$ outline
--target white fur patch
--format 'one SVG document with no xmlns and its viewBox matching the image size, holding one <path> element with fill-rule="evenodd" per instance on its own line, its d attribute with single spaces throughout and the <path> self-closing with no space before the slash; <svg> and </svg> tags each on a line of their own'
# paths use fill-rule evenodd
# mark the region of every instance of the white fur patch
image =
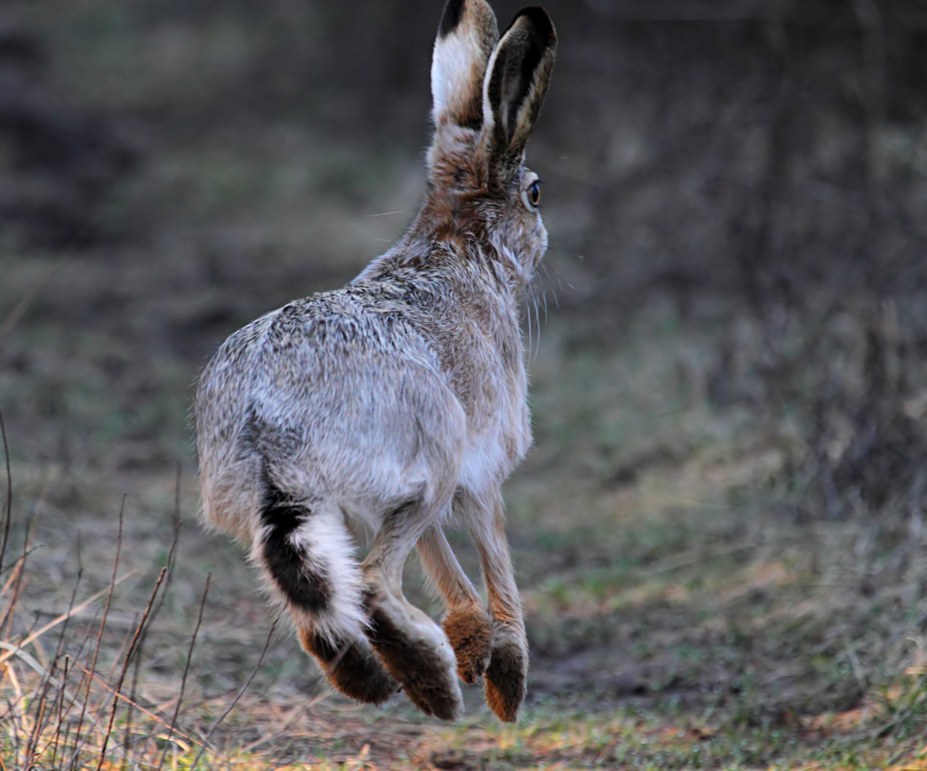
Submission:
<svg viewBox="0 0 927 771">
<path fill-rule="evenodd" d="M 305 609 L 288 603 L 279 591 L 264 565 L 263 552 L 266 529 L 262 527 L 252 546 L 251 560 L 262 568 L 271 596 L 298 618 L 304 618 L 308 627 L 335 645 L 362 637 L 368 622 L 362 608 L 362 580 L 360 568 L 356 558 L 354 541 L 344 522 L 343 515 L 337 507 L 315 507 L 305 522 L 289 535 L 288 542 L 305 557 L 308 568 L 323 574 L 331 591 L 329 608 L 321 613 L 309 613 Z"/>
<path fill-rule="evenodd" d="M 483 82 L 481 86 L 482 92 L 483 118 L 484 129 L 488 134 L 494 125 L 495 121 L 493 110 L 489 95 L 489 86 L 501 46 L 501 41 L 495 47 L 490 56 L 485 73 Z"/>
<path fill-rule="evenodd" d="M 488 434 L 474 438 L 464 450 L 458 484 L 466 489 L 477 494 L 499 483 L 504 474 L 507 459 L 504 451 L 499 423 L 496 421 Z"/>
<path fill-rule="evenodd" d="M 469 25 L 462 24 L 451 34 L 436 41 L 432 62 L 431 75 L 431 84 L 433 100 L 433 118 L 436 126 L 456 110 L 460 110 L 480 87 L 479 76 L 482 64 L 480 42 L 476 29 Z"/>
<path fill-rule="evenodd" d="M 313 554 L 314 560 L 324 572 L 332 589 L 331 609 L 314 620 L 315 631 L 335 641 L 340 634 L 350 639 L 360 636 L 367 621 L 361 607 L 361 573 L 356 558 L 353 539 L 346 527 L 341 512 L 334 509 L 311 514 L 307 521 L 291 535 L 290 540 L 295 547 Z"/>
</svg>

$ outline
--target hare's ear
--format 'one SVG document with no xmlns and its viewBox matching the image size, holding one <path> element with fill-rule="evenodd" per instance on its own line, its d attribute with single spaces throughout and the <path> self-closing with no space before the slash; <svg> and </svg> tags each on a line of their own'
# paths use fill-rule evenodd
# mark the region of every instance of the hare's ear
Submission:
<svg viewBox="0 0 927 771">
<path fill-rule="evenodd" d="M 433 102 L 433 118 L 436 126 L 449 123 L 480 130 L 483 119 L 483 82 L 489 58 L 498 39 L 498 30 L 495 15 L 486 0 L 447 0 L 434 48 L 431 75 Z"/>
<path fill-rule="evenodd" d="M 557 35 L 549 16 L 541 7 L 531 7 L 519 12 L 497 45 L 490 59 L 484 85 L 484 123 L 493 143 L 495 150 L 505 155 L 521 155 L 548 90 L 557 49 Z"/>
</svg>

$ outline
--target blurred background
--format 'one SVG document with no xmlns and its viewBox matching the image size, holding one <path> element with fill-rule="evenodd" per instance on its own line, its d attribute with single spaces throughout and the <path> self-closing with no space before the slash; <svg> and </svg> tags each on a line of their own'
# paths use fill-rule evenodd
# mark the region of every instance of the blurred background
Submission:
<svg viewBox="0 0 927 771">
<path fill-rule="evenodd" d="M 927 4 L 919 0 L 545 0 L 561 38 L 552 90 L 529 148 L 529 163 L 544 179 L 544 214 L 552 244 L 528 311 L 537 449 L 509 486 L 511 528 L 535 653 L 531 704 L 598 710 L 667 703 L 719 710 L 732 725 L 794 727 L 808 716 L 858 709 L 879 694 L 903 694 L 911 716 L 923 714 L 923 684 L 910 676 L 927 629 L 925 505 L 927 444 Z M 238 326 L 294 297 L 341 285 L 399 236 L 423 192 L 423 152 L 428 140 L 430 52 L 441 0 L 321 2 L 314 0 L 4 0 L 0 13 L 0 398 L 16 481 L 15 533 L 33 516 L 41 542 L 35 586 L 68 597 L 75 537 L 110 533 L 124 492 L 132 559 L 144 565 L 166 549 L 175 497 L 186 521 L 197 508 L 188 413 L 195 376 L 215 347 Z M 266 613 L 235 548 L 189 525 L 190 582 L 224 569 L 236 593 L 215 599 L 217 626 L 243 610 L 265 625 Z M 314 680 L 287 639 L 278 645 L 270 687 L 312 689 Z M 503 27 L 521 4 L 499 0 L 494 5 Z M 242 659 L 230 653 L 224 669 L 234 678 Z"/>
</svg>

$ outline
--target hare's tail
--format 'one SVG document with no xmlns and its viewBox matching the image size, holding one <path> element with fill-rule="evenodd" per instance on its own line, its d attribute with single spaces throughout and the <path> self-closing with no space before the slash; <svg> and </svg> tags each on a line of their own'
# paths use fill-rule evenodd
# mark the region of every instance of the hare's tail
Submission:
<svg viewBox="0 0 927 771">
<path fill-rule="evenodd" d="M 340 508 L 331 502 L 306 500 L 285 492 L 265 466 L 264 481 L 265 492 L 260 512 L 260 524 L 252 549 L 252 557 L 264 574 L 270 591 L 290 612 L 303 647 L 315 657 L 333 685 L 347 695 L 367 702 L 380 703 L 399 687 L 384 670 L 370 648 L 365 632 L 368 622 L 363 604 L 362 575 L 354 553 L 354 544 Z"/>
</svg>

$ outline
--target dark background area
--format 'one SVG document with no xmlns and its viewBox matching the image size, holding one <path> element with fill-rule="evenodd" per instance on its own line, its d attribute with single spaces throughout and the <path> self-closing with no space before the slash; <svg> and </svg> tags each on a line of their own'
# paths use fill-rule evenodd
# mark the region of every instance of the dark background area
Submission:
<svg viewBox="0 0 927 771">
<path fill-rule="evenodd" d="M 685 323 L 755 321 L 762 325 L 762 345 L 743 348 L 733 334 L 720 340 L 708 396 L 719 403 L 746 402 L 759 418 L 799 409 L 818 473 L 853 485 L 878 503 L 912 479 L 923 445 L 922 429 L 903 414 L 925 349 L 925 130 L 927 7 L 917 0 L 795 1 L 670 0 L 554 3 L 548 3 L 563 40 L 556 81 L 530 155 L 545 180 L 552 244 L 547 281 L 559 301 L 558 320 L 573 322 L 583 340 L 607 347 L 636 311 L 658 294 L 671 297 Z M 427 129 L 429 42 L 440 3 L 183 2 L 47 2 L 7 4 L 0 17 L 0 220 L 8 255 L 59 255 L 62 264 L 105 261 L 110 278 L 92 301 L 57 309 L 76 324 L 95 324 L 144 310 L 149 322 L 131 342 L 140 354 L 166 348 L 185 364 L 201 361 L 224 331 L 294 294 L 340 283 L 399 232 L 420 190 L 419 167 Z M 851 375 L 845 365 L 859 339 L 844 340 L 848 317 L 865 344 L 863 369 Z M 138 287 L 137 264 L 151 262 L 163 284 Z M 843 433 L 840 457 L 824 458 L 835 433 Z M 507 2 L 498 9 L 503 26 L 517 6 Z M 384 207 L 398 211 L 380 221 L 369 215 Z"/>
<path fill-rule="evenodd" d="M 536 705 L 549 697 L 582 704 L 675 703 L 723 704 L 735 726 L 788 726 L 796 713 L 856 708 L 909 663 L 906 642 L 927 632 L 923 579 L 927 558 L 922 526 L 927 459 L 927 4 L 921 0 L 545 0 L 561 39 L 552 90 L 528 149 L 528 162 L 544 179 L 544 214 L 552 243 L 529 307 L 537 449 L 510 488 L 512 537 L 532 620 Z M 195 374 L 226 334 L 291 298 L 342 284 L 394 241 L 417 206 L 428 130 L 430 53 L 441 1 L 323 3 L 318 0 L 7 0 L 0 10 L 0 402 L 25 508 L 46 506 L 45 521 L 72 529 L 109 526 L 97 500 L 113 489 L 170 501 L 177 463 L 187 471 L 181 498 L 190 511 L 196 506 L 188 410 Z M 635 594 L 630 584 L 703 564 L 714 572 Z M 724 593 L 742 568 L 750 597 Z M 156 542 L 162 523 L 140 525 L 135 537 Z M 521 4 L 493 3 L 503 27 Z M 922 684 L 911 704 L 927 706 Z"/>
</svg>

